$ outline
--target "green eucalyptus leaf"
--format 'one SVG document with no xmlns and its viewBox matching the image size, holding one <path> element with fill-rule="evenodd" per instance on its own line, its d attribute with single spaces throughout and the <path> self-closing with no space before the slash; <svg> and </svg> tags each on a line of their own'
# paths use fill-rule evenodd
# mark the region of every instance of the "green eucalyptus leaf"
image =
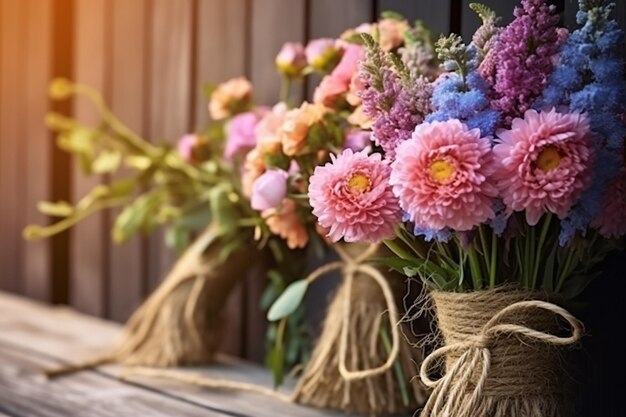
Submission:
<svg viewBox="0 0 626 417">
<path fill-rule="evenodd" d="M 73 214 L 75 211 L 74 207 L 69 203 L 65 201 L 59 201 L 55 203 L 51 202 L 43 201 L 38 203 L 37 207 L 40 212 L 46 215 L 57 217 L 67 217 Z"/>
<path fill-rule="evenodd" d="M 165 234 L 165 240 L 167 247 L 174 249 L 178 254 L 182 254 L 185 249 L 189 246 L 190 242 L 190 234 L 188 230 L 178 225 L 174 225 L 167 228 Z"/>
<path fill-rule="evenodd" d="M 301 303 L 308 288 L 309 283 L 306 279 L 302 280 L 296 281 L 289 285 L 283 293 L 270 308 L 267 314 L 267 319 L 270 321 L 276 321 L 288 316 L 294 312 Z"/>
<path fill-rule="evenodd" d="M 78 128 L 58 135 L 57 140 L 57 145 L 63 150 L 73 153 L 93 153 L 94 134 L 92 130 Z"/>
<path fill-rule="evenodd" d="M 116 151 L 103 151 L 93 160 L 91 169 L 94 173 L 99 174 L 103 174 L 110 173 L 116 171 L 119 167 L 122 160 L 122 156 L 120 152 Z"/>
<path fill-rule="evenodd" d="M 222 184 L 222 185 L 215 187 L 210 191 L 209 200 L 211 211 L 211 217 L 213 222 L 218 228 L 220 233 L 225 235 L 234 233 L 238 226 L 236 209 L 229 197 L 231 190 L 227 184 Z"/>
<path fill-rule="evenodd" d="M 109 186 L 109 196 L 113 198 L 121 198 L 130 196 L 135 190 L 138 185 L 136 179 L 122 179 L 112 182 Z"/>
</svg>

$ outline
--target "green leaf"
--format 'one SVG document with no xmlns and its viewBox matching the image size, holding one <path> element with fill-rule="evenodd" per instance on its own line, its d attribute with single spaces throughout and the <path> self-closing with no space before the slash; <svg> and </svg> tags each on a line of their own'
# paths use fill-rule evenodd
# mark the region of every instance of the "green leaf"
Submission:
<svg viewBox="0 0 626 417">
<path fill-rule="evenodd" d="M 73 153 L 89 153 L 93 152 L 93 143 L 94 137 L 93 132 L 87 129 L 82 129 L 78 128 L 62 134 L 57 137 L 57 145 L 63 150 Z"/>
<path fill-rule="evenodd" d="M 190 243 L 190 234 L 188 230 L 184 228 L 177 225 L 172 226 L 167 228 L 165 234 L 165 238 L 166 246 L 175 250 L 178 254 L 182 254 L 185 249 L 187 248 Z"/>
<path fill-rule="evenodd" d="M 47 215 L 55 217 L 67 217 L 73 214 L 75 210 L 72 205 L 65 201 L 59 201 L 55 203 L 44 201 L 38 203 L 37 207 L 40 212 Z"/>
<path fill-rule="evenodd" d="M 570 276 L 565 279 L 563 287 L 560 292 L 560 293 L 566 300 L 570 300 L 575 298 L 581 294 L 594 279 L 600 275 L 600 272 L 595 272 L 597 273 L 577 274 Z"/>
<path fill-rule="evenodd" d="M 403 21 L 407 19 L 401 14 L 397 12 L 389 10 L 381 12 L 381 17 L 385 19 L 391 19 L 399 21 Z"/>
<path fill-rule="evenodd" d="M 127 240 L 139 231 L 149 231 L 154 222 L 155 212 L 159 207 L 161 202 L 161 195 L 157 193 L 143 194 L 130 204 L 125 207 L 115 220 L 112 233 L 112 238 L 117 244 Z"/>
<path fill-rule="evenodd" d="M 230 234 L 235 232 L 238 226 L 238 219 L 235 207 L 229 197 L 231 190 L 230 186 L 227 184 L 222 184 L 210 190 L 209 198 L 212 221 L 218 227 L 220 234 Z"/>
<path fill-rule="evenodd" d="M 121 198 L 130 196 L 135 190 L 138 185 L 136 179 L 123 179 L 112 182 L 109 187 L 109 191 L 108 195 L 112 198 Z"/>
<path fill-rule="evenodd" d="M 301 303 L 308 288 L 309 282 L 306 280 L 299 280 L 289 285 L 283 293 L 270 308 L 267 314 L 267 319 L 270 321 L 276 321 L 288 316 L 294 312 Z"/>
<path fill-rule="evenodd" d="M 282 346 L 274 346 L 269 352 L 266 358 L 266 363 L 267 367 L 271 369 L 274 381 L 274 387 L 277 387 L 281 385 L 284 379 L 284 350 Z"/>
<path fill-rule="evenodd" d="M 93 160 L 91 169 L 94 173 L 99 174 L 103 174 L 110 173 L 116 171 L 119 167 L 122 160 L 122 156 L 120 152 L 114 151 L 103 151 Z"/>
</svg>

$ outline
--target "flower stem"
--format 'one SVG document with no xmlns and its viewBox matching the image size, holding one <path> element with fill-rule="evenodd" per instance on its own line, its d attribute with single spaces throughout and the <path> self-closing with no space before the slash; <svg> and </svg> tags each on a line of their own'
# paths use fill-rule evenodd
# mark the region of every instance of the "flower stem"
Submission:
<svg viewBox="0 0 626 417">
<path fill-rule="evenodd" d="M 532 282 L 531 289 L 535 289 L 537 282 L 539 269 L 541 261 L 543 247 L 547 236 L 552 218 L 552 213 L 548 213 L 545 217 L 540 235 L 539 241 L 537 247 L 536 255 L 534 259 L 534 268 L 532 276 Z"/>
<path fill-rule="evenodd" d="M 474 286 L 474 290 L 479 290 L 483 289 L 482 275 L 480 266 L 480 262 L 477 254 L 473 244 L 469 246 L 468 253 L 468 257 L 472 279 Z"/>
<path fill-rule="evenodd" d="M 490 288 L 495 288 L 496 284 L 496 276 L 498 248 L 498 243 L 496 231 L 492 230 L 491 254 L 490 258 L 491 264 L 489 269 L 490 271 Z"/>
</svg>

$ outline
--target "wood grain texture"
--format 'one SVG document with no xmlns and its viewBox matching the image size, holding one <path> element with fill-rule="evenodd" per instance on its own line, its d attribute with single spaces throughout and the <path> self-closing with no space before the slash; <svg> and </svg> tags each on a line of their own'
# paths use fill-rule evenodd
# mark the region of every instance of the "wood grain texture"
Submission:
<svg viewBox="0 0 626 417">
<path fill-rule="evenodd" d="M 26 0 L 21 2 L 26 8 L 26 35 L 24 39 L 24 54 L 23 69 L 26 82 L 23 86 L 23 98 L 20 118 L 23 122 L 23 136 L 18 139 L 23 153 L 20 178 L 24 181 L 22 199 L 19 204 L 22 208 L 22 218 L 17 227 L 23 227 L 27 224 L 45 224 L 49 219 L 37 211 L 37 203 L 43 199 L 50 199 L 52 163 L 51 157 L 54 144 L 51 134 L 42 122 L 51 104 L 47 98 L 47 87 L 51 73 L 53 46 L 49 41 L 53 30 L 53 4 L 49 2 L 42 2 L 35 0 Z M 18 242 L 22 249 L 21 258 L 22 290 L 25 295 L 41 300 L 50 301 L 52 289 L 51 246 L 51 240 L 41 240 L 33 242 L 22 241 Z"/>
<path fill-rule="evenodd" d="M 280 78 L 275 69 L 274 60 L 282 45 L 286 42 L 306 42 L 306 25 L 305 21 L 306 5 L 305 0 L 254 0 L 250 2 L 252 7 L 251 26 L 251 54 L 250 58 L 251 72 L 250 76 L 255 89 L 255 97 L 257 102 L 261 104 L 272 105 L 276 103 L 279 97 L 280 83 Z M 297 103 L 302 97 L 303 89 L 301 85 L 296 85 L 293 90 L 292 99 Z"/>
<path fill-rule="evenodd" d="M 51 360 L 48 356 L 17 348 L 13 345 L 0 343 L 0 408 L 15 416 L 60 417 L 104 417 L 137 416 L 169 417 L 173 416 L 210 417 L 224 416 L 225 414 L 191 403 L 172 398 L 118 381 L 108 376 L 93 372 L 83 372 L 53 381 L 45 381 L 40 374 L 41 368 L 57 365 L 57 361 Z"/>
<path fill-rule="evenodd" d="M 146 133 L 147 111 L 149 92 L 148 78 L 145 76 L 149 49 L 145 47 L 148 43 L 148 32 L 149 4 L 147 0 L 120 1 L 112 1 L 111 30 L 111 60 L 105 63 L 107 72 L 110 76 L 110 102 L 112 109 L 128 127 L 142 136 Z M 144 246 L 148 241 L 139 235 L 121 245 L 109 241 L 109 284 L 108 317 L 118 321 L 125 321 L 138 306 L 143 299 L 146 279 L 143 260 Z M 110 229 L 120 209 L 110 211 Z M 128 172 L 122 171 L 112 177 L 112 180 L 125 177 Z"/>
<path fill-rule="evenodd" d="M 195 98 L 195 129 L 200 130 L 205 127 L 208 121 L 207 101 L 201 91 L 202 86 L 206 84 L 216 85 L 230 78 L 240 76 L 249 76 L 249 71 L 247 63 L 247 44 L 249 13 L 246 0 L 198 0 L 198 9 L 195 16 L 196 40 L 196 47 L 194 51 L 196 67 L 194 83 L 192 92 Z"/>
<path fill-rule="evenodd" d="M 384 10 L 390 10 L 398 12 L 402 14 L 410 21 L 419 20 L 423 20 L 436 37 L 440 34 L 447 34 L 450 30 L 450 22 L 451 4 L 453 0 L 379 0 L 377 3 L 377 18 Z"/>
<path fill-rule="evenodd" d="M 21 206 L 23 193 L 22 174 L 20 167 L 23 153 L 20 144 L 25 136 L 21 119 L 24 102 L 23 88 L 25 80 L 22 73 L 22 69 L 25 62 L 25 43 L 27 12 L 26 1 L 0 0 L 0 27 L 2 31 L 0 38 L 0 103 L 0 193 L 3 197 L 0 206 L 0 232 L 4 242 L 0 251 L 0 288 L 16 292 L 20 290 L 21 260 Z"/>
<path fill-rule="evenodd" d="M 148 136 L 156 143 L 166 143 L 175 144 L 176 140 L 191 129 L 190 122 L 192 116 L 194 99 L 192 93 L 193 73 L 192 53 L 194 0 L 152 0 L 150 42 L 143 45 L 150 50 L 149 66 L 146 72 L 150 80 L 149 92 L 150 96 Z M 148 288 L 151 292 L 158 285 L 173 265 L 176 254 L 165 246 L 162 232 L 158 231 L 149 238 Z"/>
<path fill-rule="evenodd" d="M 214 85 L 237 76 L 249 76 L 247 53 L 249 14 L 246 0 L 199 0 L 197 12 L 195 18 L 195 78 L 192 92 L 195 98 L 195 118 L 193 126 L 196 131 L 200 131 L 207 126 L 209 119 L 207 108 L 207 99 L 201 91 L 202 86 L 208 84 Z M 243 306 L 245 302 L 244 284 L 240 281 L 232 291 L 224 308 L 225 330 L 224 335 L 220 348 L 222 352 L 238 356 L 244 356 L 244 325 Z"/>
<path fill-rule="evenodd" d="M 375 18 L 374 13 L 374 4 L 373 0 L 344 0 L 340 2 L 333 0 L 317 0 L 309 3 L 309 7 L 307 15 L 308 23 L 308 28 L 307 39 L 311 40 L 319 38 L 336 38 L 347 29 L 355 27 L 362 23 L 370 22 Z M 307 96 L 309 100 L 312 100 L 314 90 L 320 81 L 320 77 L 316 75 L 308 77 L 307 84 Z"/>
<path fill-rule="evenodd" d="M 86 316 L 64 307 L 51 307 L 0 292 L 0 393 L 7 383 L 13 393 L 19 390 L 22 394 L 13 396 L 19 407 L 26 407 L 23 396 L 30 390 L 29 386 L 37 383 L 34 373 L 36 369 L 61 361 L 70 363 L 91 357 L 109 348 L 120 331 L 119 325 Z M 177 399 L 200 407 L 205 416 L 213 416 L 205 410 L 232 416 L 248 417 L 274 417 L 278 415 L 296 417 L 347 416 L 341 414 L 284 403 L 272 398 L 250 393 L 209 390 L 161 379 L 135 377 L 131 379 L 135 388 L 141 388 L 142 392 L 130 396 L 126 384 L 117 387 L 114 393 L 93 376 L 115 377 L 121 370 L 116 366 L 104 366 L 93 372 L 84 372 L 69 378 L 64 378 L 44 383 L 50 394 L 41 394 L 43 402 L 53 396 L 57 407 L 67 407 L 67 401 L 61 393 L 66 392 L 70 398 L 81 397 L 75 392 L 82 386 L 81 394 L 90 399 L 94 392 L 108 393 L 105 397 L 120 415 L 162 415 L 144 413 L 136 414 L 117 407 L 126 404 L 127 399 L 142 397 L 145 390 L 170 399 Z M 228 357 L 219 357 L 219 363 L 207 368 L 185 368 L 185 372 L 199 373 L 210 378 L 223 378 L 271 387 L 271 377 L 268 371 L 258 366 Z M 145 399 L 157 409 L 171 407 L 169 402 L 152 401 L 152 397 Z M 93 414 L 42 414 L 47 417 L 76 416 L 87 417 Z M 19 381 L 4 382 L 3 377 L 7 372 L 11 375 L 20 375 Z M 199 415 L 189 414 L 186 410 L 171 414 L 182 417 Z M 143 399 L 133 402 L 133 406 L 145 405 Z M 79 407 L 88 407 L 91 401 L 84 401 Z M 292 385 L 288 385 L 282 392 L 288 393 Z M 36 385 L 34 393 L 42 393 Z M 19 361 L 14 357 L 21 352 Z M 0 404 L 4 404 L 0 394 Z"/>
<path fill-rule="evenodd" d="M 106 301 L 107 295 L 109 234 L 107 213 L 96 213 L 79 224 L 72 229 L 70 253 L 71 258 L 69 298 L 72 305 L 80 311 L 99 316 L 105 315 L 107 310 Z M 110 16 L 110 0 L 82 0 L 75 2 L 75 53 L 74 78 L 76 82 L 87 84 L 101 91 L 107 99 L 107 85 L 106 63 L 110 61 L 110 35 L 108 31 Z M 78 199 L 90 191 L 94 186 L 103 182 L 101 177 L 86 177 L 74 163 L 73 172 L 73 198 Z M 84 99 L 79 98 L 74 101 L 74 116 L 84 123 L 94 125 L 100 120 L 93 106 Z"/>
</svg>

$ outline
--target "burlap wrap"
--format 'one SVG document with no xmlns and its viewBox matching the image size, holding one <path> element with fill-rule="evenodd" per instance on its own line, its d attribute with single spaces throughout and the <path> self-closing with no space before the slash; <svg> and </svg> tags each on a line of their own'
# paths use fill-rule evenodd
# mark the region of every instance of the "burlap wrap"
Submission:
<svg viewBox="0 0 626 417">
<path fill-rule="evenodd" d="M 582 325 L 565 310 L 547 301 L 544 294 L 516 291 L 495 290 L 466 293 L 433 292 L 432 296 L 439 326 L 445 345 L 432 353 L 423 363 L 421 375 L 423 382 L 434 389 L 433 393 L 421 415 L 427 417 L 546 417 L 568 416 L 562 354 L 560 347 L 576 343 L 582 335 Z M 441 379 L 433 380 L 429 377 L 441 361 L 445 361 L 445 373 Z M 570 327 L 569 334 L 563 330 L 563 319 Z"/>
</svg>

